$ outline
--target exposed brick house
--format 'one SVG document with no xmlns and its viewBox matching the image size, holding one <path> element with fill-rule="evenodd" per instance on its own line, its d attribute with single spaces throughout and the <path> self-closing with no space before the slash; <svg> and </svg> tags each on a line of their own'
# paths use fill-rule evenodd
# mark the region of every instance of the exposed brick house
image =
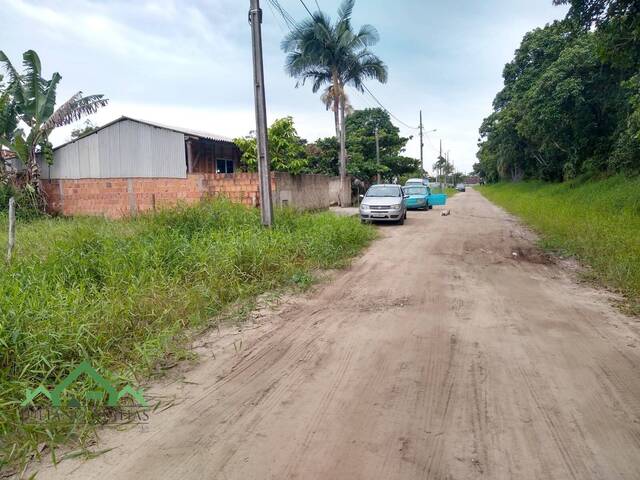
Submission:
<svg viewBox="0 0 640 480">
<path fill-rule="evenodd" d="M 126 117 L 121 117 L 90 133 L 54 149 L 54 161 L 52 165 L 41 165 L 42 176 L 50 210 L 65 215 L 86 214 L 119 217 L 175 204 L 179 202 L 194 203 L 206 197 L 220 195 L 245 204 L 256 206 L 259 198 L 257 173 L 239 172 L 240 151 L 231 139 L 210 133 L 164 125 L 158 123 Z M 293 175 L 276 173 L 271 175 L 275 205 L 287 204 L 304 208 L 321 208 L 337 202 L 338 183 L 336 189 L 336 178 L 319 175 Z"/>
</svg>

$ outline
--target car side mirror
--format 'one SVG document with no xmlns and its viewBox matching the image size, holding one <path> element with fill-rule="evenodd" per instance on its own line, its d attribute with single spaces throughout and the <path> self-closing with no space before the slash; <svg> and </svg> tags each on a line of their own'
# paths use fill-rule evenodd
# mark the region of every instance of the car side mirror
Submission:
<svg viewBox="0 0 640 480">
<path fill-rule="evenodd" d="M 408 197 L 410 196 L 405 194 L 404 197 L 406 199 L 410 198 Z"/>
<path fill-rule="evenodd" d="M 360 199 L 363 199 L 364 197 L 363 193 L 362 195 L 361 193 L 359 196 Z"/>
</svg>

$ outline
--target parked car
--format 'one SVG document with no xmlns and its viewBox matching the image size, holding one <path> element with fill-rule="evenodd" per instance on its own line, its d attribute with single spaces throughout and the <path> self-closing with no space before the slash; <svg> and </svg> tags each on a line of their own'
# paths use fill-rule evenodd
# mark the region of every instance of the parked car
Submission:
<svg viewBox="0 0 640 480">
<path fill-rule="evenodd" d="M 446 205 L 447 195 L 442 193 L 433 193 L 431 187 L 427 187 L 418 185 L 405 186 L 403 190 L 404 190 L 406 198 L 407 209 L 431 209 L 435 205 Z"/>
<path fill-rule="evenodd" d="M 456 190 L 460 192 L 465 192 L 466 190 L 465 184 L 464 183 L 460 183 L 455 186 Z"/>
<path fill-rule="evenodd" d="M 429 181 L 428 179 L 418 178 L 411 178 L 413 179 L 408 179 L 405 183 L 404 187 L 409 186 L 415 185 L 430 186 Z"/>
<path fill-rule="evenodd" d="M 401 186 L 393 184 L 380 184 L 371 186 L 362 198 L 360 209 L 360 216 L 363 223 L 367 222 L 378 221 L 396 222 L 402 226 L 406 217 L 406 197 Z"/>
<path fill-rule="evenodd" d="M 416 185 L 408 185 L 403 188 L 406 197 L 406 205 L 407 209 L 428 209 L 429 207 L 428 198 L 431 193 L 430 187 L 414 184 Z"/>
</svg>

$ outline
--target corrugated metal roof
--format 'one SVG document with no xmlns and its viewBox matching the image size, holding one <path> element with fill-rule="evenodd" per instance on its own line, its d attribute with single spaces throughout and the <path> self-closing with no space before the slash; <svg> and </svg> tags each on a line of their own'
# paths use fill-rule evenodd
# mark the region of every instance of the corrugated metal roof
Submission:
<svg viewBox="0 0 640 480">
<path fill-rule="evenodd" d="M 174 131 L 193 136 L 212 140 L 217 141 L 233 143 L 233 139 L 228 137 L 222 136 L 214 133 L 187 128 L 178 127 L 167 125 L 160 123 L 151 121 L 129 118 L 130 120 L 165 129 Z M 122 118 L 128 118 L 127 116 Z"/>
<path fill-rule="evenodd" d="M 104 126 L 97 131 L 55 149 L 53 165 L 42 165 L 42 178 L 58 179 L 99 178 L 186 178 L 187 170 L 184 133 L 125 118 L 121 121 L 113 122 Z"/>
<path fill-rule="evenodd" d="M 96 133 L 105 128 L 122 121 L 127 120 L 151 126 L 192 136 L 220 142 L 233 143 L 233 139 L 220 135 L 209 132 L 167 125 L 152 121 L 137 119 L 126 116 L 122 116 L 101 126 L 95 130 L 75 139 L 56 147 L 54 150 L 58 149 L 86 137 Z"/>
</svg>

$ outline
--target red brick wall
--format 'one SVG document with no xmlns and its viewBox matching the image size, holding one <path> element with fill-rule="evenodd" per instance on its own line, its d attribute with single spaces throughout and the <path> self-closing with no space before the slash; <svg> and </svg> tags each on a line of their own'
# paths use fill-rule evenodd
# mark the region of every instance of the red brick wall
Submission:
<svg viewBox="0 0 640 480">
<path fill-rule="evenodd" d="M 240 203 L 254 207 L 259 204 L 258 179 L 257 173 L 238 173 L 229 175 L 196 173 L 188 175 L 186 179 L 157 178 L 137 178 L 58 180 L 47 180 L 43 182 L 48 198 L 49 209 L 53 212 L 65 215 L 101 215 L 116 218 L 154 209 L 173 206 L 180 202 L 195 203 L 206 197 L 223 196 Z M 272 179 L 272 187 L 275 191 L 275 179 Z"/>
</svg>

